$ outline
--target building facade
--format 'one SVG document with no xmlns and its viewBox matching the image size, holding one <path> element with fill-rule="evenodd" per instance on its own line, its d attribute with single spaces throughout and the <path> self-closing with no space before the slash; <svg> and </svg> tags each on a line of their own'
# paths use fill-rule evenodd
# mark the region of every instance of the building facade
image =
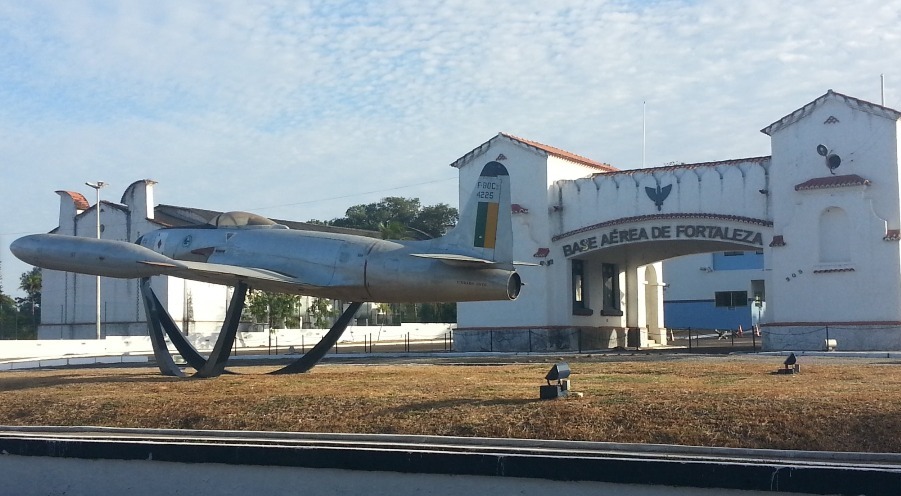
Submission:
<svg viewBox="0 0 901 496">
<path fill-rule="evenodd" d="M 99 211 L 101 238 L 134 242 L 143 234 L 165 227 L 199 225 L 214 221 L 222 212 L 163 204 L 154 206 L 154 180 L 138 180 L 127 187 L 119 202 L 103 201 L 92 206 L 81 192 L 59 191 L 60 203 L 59 226 L 51 232 L 66 235 L 93 237 L 97 235 L 97 215 Z M 96 339 L 97 276 L 47 270 L 42 270 L 42 317 L 37 339 Z M 154 292 L 185 334 L 200 333 L 213 334 L 219 331 L 233 291 L 229 287 L 165 276 L 151 278 Z M 144 305 L 139 288 L 139 281 L 100 277 L 100 306 L 101 336 L 148 336 Z M 378 236 L 372 232 L 289 221 L 278 221 L 293 229 L 324 230 L 370 236 Z M 306 327 L 311 327 L 310 298 L 301 298 L 297 314 Z M 368 309 L 372 315 L 365 318 L 376 321 L 378 310 L 370 305 Z"/>
<path fill-rule="evenodd" d="M 630 170 L 623 170 L 553 147 L 500 132 L 451 164 L 459 171 L 460 199 L 467 198 L 485 162 L 501 161 L 510 173 L 515 260 L 526 262 L 517 269 L 526 285 L 517 301 L 459 303 L 455 347 L 462 351 L 524 351 L 598 349 L 667 343 L 667 327 L 721 328 L 761 326 L 763 346 L 768 349 L 823 349 L 824 339 L 834 339 L 845 350 L 901 349 L 901 183 L 899 175 L 898 111 L 831 91 L 761 130 L 772 140 L 770 156 Z M 129 186 L 119 203 L 105 202 L 91 207 L 81 193 L 61 192 L 59 234 L 94 236 L 99 210 L 104 238 L 131 241 L 159 227 L 205 223 L 219 212 L 153 204 L 153 181 L 141 180 Z M 45 271 L 40 338 L 83 338 L 95 336 L 96 277 Z M 153 278 L 154 290 L 185 331 L 219 329 L 231 289 L 172 278 Z M 137 281 L 101 278 L 103 333 L 110 335 L 147 335 Z M 299 224 L 291 228 L 322 229 Z"/>
<path fill-rule="evenodd" d="M 154 180 L 141 180 L 129 185 L 118 203 L 107 201 L 91 206 L 82 194 L 69 191 L 58 191 L 60 198 L 60 224 L 53 232 L 58 234 L 93 237 L 97 235 L 97 216 L 99 212 L 102 238 L 133 242 L 145 233 L 180 222 L 188 223 L 187 219 L 175 219 L 161 211 L 158 219 L 153 197 Z M 96 276 L 48 270 L 42 270 L 42 317 L 37 339 L 82 339 L 96 337 L 97 280 Z M 231 292 L 230 288 L 198 282 L 166 277 L 152 279 L 154 291 L 186 332 L 218 330 Z M 108 335 L 127 336 L 147 336 L 148 332 L 138 281 L 101 277 L 100 282 L 101 338 Z"/>
<path fill-rule="evenodd" d="M 520 299 L 513 302 L 461 303 L 455 343 L 460 350 L 547 350 L 647 345 L 666 342 L 665 326 L 716 328 L 761 325 L 763 346 L 768 349 L 823 349 L 825 339 L 834 339 L 845 350 L 901 349 L 901 223 L 898 148 L 898 111 L 831 91 L 761 130 L 771 138 L 772 156 L 632 170 L 617 170 L 554 148 L 501 134 L 451 164 L 460 170 L 461 185 L 470 184 L 479 164 L 489 160 L 502 160 L 511 174 L 518 259 L 540 264 L 520 270 L 526 286 Z"/>
</svg>

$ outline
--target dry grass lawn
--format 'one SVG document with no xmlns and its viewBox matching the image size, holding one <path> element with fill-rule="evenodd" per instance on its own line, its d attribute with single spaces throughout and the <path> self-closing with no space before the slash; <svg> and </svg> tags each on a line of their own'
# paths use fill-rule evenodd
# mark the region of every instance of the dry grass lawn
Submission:
<svg viewBox="0 0 901 496">
<path fill-rule="evenodd" d="M 261 376 L 272 367 L 240 367 L 239 374 L 204 380 L 165 378 L 151 368 L 121 368 L 0 372 L 0 425 L 92 425 L 133 427 L 382 433 L 558 439 L 738 447 L 842 451 L 901 452 L 901 363 L 884 360 L 804 359 L 801 375 L 773 375 L 782 358 L 724 357 L 611 362 L 584 357 L 569 358 L 573 388 L 585 397 L 551 401 L 538 401 L 538 388 L 552 361 L 545 363 L 441 365 L 418 364 L 358 365 L 322 364 L 303 376 Z"/>
</svg>

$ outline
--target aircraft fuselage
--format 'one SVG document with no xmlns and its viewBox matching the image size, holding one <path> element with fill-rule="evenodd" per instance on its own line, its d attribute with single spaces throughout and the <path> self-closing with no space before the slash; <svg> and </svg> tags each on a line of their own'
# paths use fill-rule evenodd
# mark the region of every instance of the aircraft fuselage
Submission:
<svg viewBox="0 0 901 496">
<path fill-rule="evenodd" d="M 333 233 L 291 230 L 276 226 L 237 228 L 168 228 L 148 233 L 138 242 L 143 246 L 173 260 L 235 266 L 249 266 L 274 272 L 299 282 L 295 284 L 280 281 L 256 281 L 251 285 L 257 289 L 325 297 L 350 301 L 409 302 L 441 301 L 478 301 L 488 299 L 514 299 L 520 288 L 519 276 L 509 270 L 494 268 L 474 269 L 454 266 L 438 260 L 412 256 L 424 248 L 424 242 L 404 242 Z"/>
</svg>

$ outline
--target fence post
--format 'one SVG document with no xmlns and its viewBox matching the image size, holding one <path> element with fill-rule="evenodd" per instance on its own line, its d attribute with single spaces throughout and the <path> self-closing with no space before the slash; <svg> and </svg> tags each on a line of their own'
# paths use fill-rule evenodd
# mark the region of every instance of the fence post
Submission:
<svg viewBox="0 0 901 496">
<path fill-rule="evenodd" d="M 688 348 L 690 352 L 692 349 L 692 344 L 691 337 L 692 339 L 691 331 L 691 327 L 688 327 Z"/>
<path fill-rule="evenodd" d="M 582 352 L 582 328 L 580 327 L 577 332 L 578 332 L 577 336 L 578 348 L 578 353 L 581 354 Z"/>
</svg>

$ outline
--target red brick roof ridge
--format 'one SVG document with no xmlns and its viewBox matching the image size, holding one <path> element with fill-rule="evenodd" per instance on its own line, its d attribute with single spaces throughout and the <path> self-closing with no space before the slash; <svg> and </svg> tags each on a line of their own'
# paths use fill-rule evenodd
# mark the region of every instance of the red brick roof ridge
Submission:
<svg viewBox="0 0 901 496">
<path fill-rule="evenodd" d="M 75 205 L 77 210 L 86 210 L 90 208 L 90 205 L 88 201 L 85 196 L 81 193 L 73 191 L 61 190 L 55 192 L 58 194 L 64 194 L 70 197 Z"/>
<path fill-rule="evenodd" d="M 736 159 L 730 159 L 718 161 L 704 162 L 686 164 L 668 165 L 664 166 L 617 170 L 602 175 L 625 175 L 629 174 L 680 170 L 681 169 L 695 169 L 700 167 L 725 166 L 730 166 L 739 165 L 743 163 L 754 162 L 761 163 L 770 160 L 772 156 L 760 156 L 756 157 L 752 157 Z"/>
<path fill-rule="evenodd" d="M 619 170 L 609 164 L 598 162 L 583 156 L 555 147 L 519 137 L 508 133 L 501 132 L 500 134 L 508 138 L 519 142 L 542 150 L 552 155 L 595 168 L 610 172 L 614 172 Z"/>
<path fill-rule="evenodd" d="M 849 174 L 847 175 L 840 175 L 820 177 L 811 179 L 799 184 L 795 185 L 794 189 L 797 191 L 814 189 L 855 186 L 869 185 L 870 181 L 856 174 Z"/>
<path fill-rule="evenodd" d="M 897 119 L 901 118 L 901 112 L 892 108 L 836 92 L 830 88 L 826 93 L 769 125 L 761 130 L 762 133 L 769 135 L 799 120 L 810 113 L 815 107 L 831 97 L 841 98 L 847 103 L 855 105 L 861 110 L 871 113 Z"/>
</svg>

